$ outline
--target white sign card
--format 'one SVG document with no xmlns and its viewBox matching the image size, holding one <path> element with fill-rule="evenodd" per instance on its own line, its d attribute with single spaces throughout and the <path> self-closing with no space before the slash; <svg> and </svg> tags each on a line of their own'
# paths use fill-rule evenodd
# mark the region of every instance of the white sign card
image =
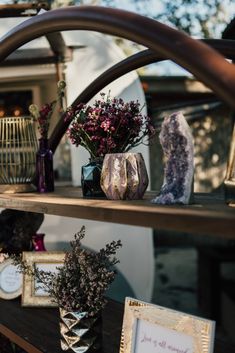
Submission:
<svg viewBox="0 0 235 353">
<path fill-rule="evenodd" d="M 205 319 L 152 304 L 143 302 L 132 298 L 126 298 L 120 349 L 120 353 L 203 353 L 213 353 L 214 340 L 215 322 L 210 320 Z"/>
<path fill-rule="evenodd" d="M 159 325 L 154 325 L 144 320 L 137 319 L 136 332 L 135 336 L 134 351 L 136 353 L 189 353 L 193 353 L 193 339 L 191 336 L 163 327 Z"/>
<path fill-rule="evenodd" d="M 14 265 L 12 260 L 9 258 L 4 258 L 0 264 L 0 298 L 7 299 L 13 299 L 21 295 L 22 291 L 22 274 L 18 272 L 17 266 Z"/>
</svg>

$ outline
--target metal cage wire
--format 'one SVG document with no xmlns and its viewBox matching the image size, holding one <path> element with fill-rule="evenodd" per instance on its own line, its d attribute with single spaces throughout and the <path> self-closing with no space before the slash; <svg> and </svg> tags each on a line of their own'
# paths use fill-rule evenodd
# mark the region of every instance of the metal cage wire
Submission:
<svg viewBox="0 0 235 353">
<path fill-rule="evenodd" d="M 28 189 L 32 189 L 32 183 L 35 176 L 36 154 L 38 147 L 33 118 L 26 116 L 28 117 L 6 117 L 0 119 L 0 191 L 5 192 L 27 191 Z"/>
</svg>

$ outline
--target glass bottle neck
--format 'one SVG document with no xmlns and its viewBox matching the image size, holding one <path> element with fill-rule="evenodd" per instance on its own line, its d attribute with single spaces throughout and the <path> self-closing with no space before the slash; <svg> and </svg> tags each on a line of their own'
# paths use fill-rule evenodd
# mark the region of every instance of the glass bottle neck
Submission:
<svg viewBox="0 0 235 353">
<path fill-rule="evenodd" d="M 48 147 L 48 138 L 40 138 L 39 141 L 39 148 L 42 149 L 47 149 Z"/>
</svg>

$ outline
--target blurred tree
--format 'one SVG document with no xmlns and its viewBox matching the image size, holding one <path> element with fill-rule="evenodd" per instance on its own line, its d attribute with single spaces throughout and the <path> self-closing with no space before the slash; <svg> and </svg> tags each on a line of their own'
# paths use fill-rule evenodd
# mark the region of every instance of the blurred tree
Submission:
<svg viewBox="0 0 235 353">
<path fill-rule="evenodd" d="M 232 16 L 235 12 L 235 0 L 206 0 L 208 1 L 200 0 L 162 0 L 164 7 L 164 11 L 156 16 L 155 18 L 173 25 L 177 28 L 186 32 L 191 35 L 207 38 L 221 37 L 222 30 L 230 21 Z M 141 0 L 135 0 L 138 2 Z"/>
<path fill-rule="evenodd" d="M 184 31 L 193 36 L 197 36 L 203 38 L 212 38 L 221 37 L 221 34 L 224 28 L 230 21 L 235 11 L 235 0 L 181 0 L 162 0 L 158 1 L 154 0 L 124 0 L 126 1 L 113 0 L 36 0 L 38 3 L 42 2 L 46 3 L 53 8 L 72 5 L 101 5 L 109 7 L 116 7 L 128 9 L 153 18 L 167 24 Z M 7 4 L 28 3 L 35 3 L 35 0 L 5 0 L 1 3 Z"/>
<path fill-rule="evenodd" d="M 120 7 L 130 9 L 139 13 L 153 18 L 182 30 L 191 35 L 203 38 L 210 38 L 221 37 L 222 30 L 230 21 L 235 11 L 235 0 L 185 0 L 162 0 L 158 1 L 154 0 L 131 0 L 123 2 L 116 0 L 74 0 L 74 3 L 79 4 L 85 4 L 104 5 L 110 7 Z M 64 0 L 56 0 L 62 2 Z"/>
</svg>

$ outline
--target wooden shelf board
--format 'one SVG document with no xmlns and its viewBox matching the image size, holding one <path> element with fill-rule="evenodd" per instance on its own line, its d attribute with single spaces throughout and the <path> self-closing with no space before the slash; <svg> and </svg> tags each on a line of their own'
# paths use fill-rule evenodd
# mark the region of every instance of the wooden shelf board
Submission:
<svg viewBox="0 0 235 353">
<path fill-rule="evenodd" d="M 59 319 L 59 312 L 57 308 L 29 308 L 21 307 L 18 299 L 11 301 L 0 299 L 0 333 L 4 335 L 16 343 L 22 348 L 31 353 L 62 353 L 60 346 Z M 118 353 L 119 349 L 121 334 L 121 329 L 124 309 L 123 304 L 110 300 L 103 311 L 103 346 L 102 353 Z M 214 353 L 230 353 L 234 352 L 235 347 L 232 343 L 220 338 L 216 336 Z"/>
<path fill-rule="evenodd" d="M 56 308 L 31 308 L 21 307 L 19 299 L 8 301 L 0 299 L 0 333 L 8 338 L 26 351 L 32 353 L 61 353 L 63 352 L 60 346 L 59 317 L 59 310 Z M 123 316 L 123 305 L 119 303 L 110 300 L 103 311 L 103 346 L 102 353 L 118 353 L 121 334 L 121 328 Z"/>
<path fill-rule="evenodd" d="M 218 195 L 210 194 L 195 194 L 193 204 L 189 205 L 163 206 L 153 204 L 149 201 L 157 194 L 153 192 L 148 192 L 143 200 L 125 201 L 118 201 L 103 199 L 94 199 L 82 198 L 81 189 L 76 187 L 57 187 L 55 192 L 46 194 L 32 193 L 8 194 L 0 194 L 0 207 L 62 216 L 99 221 L 127 224 L 136 226 L 149 227 L 156 229 L 172 230 L 200 234 L 206 234 L 215 236 L 219 236 L 230 239 L 235 239 L 235 208 L 227 206 L 222 197 Z"/>
</svg>

